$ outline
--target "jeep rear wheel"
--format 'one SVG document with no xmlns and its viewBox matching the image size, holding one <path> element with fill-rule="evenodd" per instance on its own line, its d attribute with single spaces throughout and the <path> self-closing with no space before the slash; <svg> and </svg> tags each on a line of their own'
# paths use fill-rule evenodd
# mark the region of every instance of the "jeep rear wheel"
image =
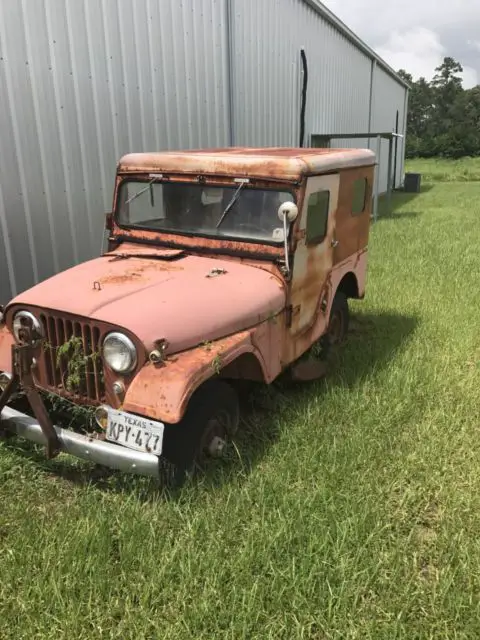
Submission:
<svg viewBox="0 0 480 640">
<path fill-rule="evenodd" d="M 337 292 L 332 303 L 326 336 L 328 337 L 329 346 L 335 346 L 343 342 L 348 331 L 349 321 L 349 310 L 347 297 L 343 292 L 337 291 Z"/>
<path fill-rule="evenodd" d="M 210 458 L 221 456 L 229 439 L 235 434 L 239 424 L 239 404 L 237 395 L 232 386 L 222 380 L 209 380 L 196 390 L 191 399 L 184 417 L 181 422 L 175 425 L 167 425 L 165 430 L 163 455 L 165 459 L 175 467 L 175 484 L 181 484 L 185 478 L 187 473 L 193 473 L 198 469 L 203 469 Z"/>
</svg>

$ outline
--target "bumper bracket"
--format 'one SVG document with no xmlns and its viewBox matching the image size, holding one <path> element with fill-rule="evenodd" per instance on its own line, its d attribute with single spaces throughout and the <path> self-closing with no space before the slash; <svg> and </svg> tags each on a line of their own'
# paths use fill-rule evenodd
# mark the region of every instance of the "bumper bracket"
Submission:
<svg viewBox="0 0 480 640">
<path fill-rule="evenodd" d="M 16 391 L 21 387 L 24 391 L 44 436 L 46 451 L 46 457 L 50 459 L 56 456 L 60 451 L 60 445 L 57 433 L 52 423 L 36 387 L 33 375 L 33 371 L 35 364 L 31 340 L 27 339 L 27 341 L 20 344 L 16 344 L 12 345 L 12 370 L 13 374 L 11 379 L 0 397 L 0 415 L 8 402 Z M 25 330 L 27 338 L 31 335 L 27 328 Z"/>
</svg>

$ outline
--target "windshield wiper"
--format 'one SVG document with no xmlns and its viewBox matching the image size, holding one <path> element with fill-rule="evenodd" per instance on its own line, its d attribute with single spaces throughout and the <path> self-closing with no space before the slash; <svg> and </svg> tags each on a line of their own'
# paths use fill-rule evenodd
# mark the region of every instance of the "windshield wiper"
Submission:
<svg viewBox="0 0 480 640">
<path fill-rule="evenodd" d="M 243 187 L 247 184 L 248 180 L 249 179 L 244 179 L 246 180 L 242 180 L 239 186 L 236 190 L 231 200 L 223 212 L 221 217 L 216 226 L 216 228 L 218 228 L 222 222 L 237 200 L 240 192 Z"/>
<path fill-rule="evenodd" d="M 152 184 L 158 179 L 158 176 L 155 176 L 148 184 L 147 186 L 134 194 L 125 202 L 125 205 L 127 205 L 136 198 L 142 194 L 146 191 L 151 188 Z M 152 200 L 153 198 L 153 193 L 152 195 Z"/>
</svg>

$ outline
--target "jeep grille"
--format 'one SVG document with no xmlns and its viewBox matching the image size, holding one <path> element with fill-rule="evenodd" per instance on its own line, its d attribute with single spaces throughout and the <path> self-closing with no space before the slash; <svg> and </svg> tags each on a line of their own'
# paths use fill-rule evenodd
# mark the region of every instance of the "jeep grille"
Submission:
<svg viewBox="0 0 480 640">
<path fill-rule="evenodd" d="M 100 337 L 101 333 L 99 328 L 84 321 L 78 320 L 71 320 L 45 313 L 41 313 L 40 319 L 45 330 L 44 359 L 45 365 L 46 385 L 56 391 L 76 397 L 85 402 L 101 403 L 105 401 L 105 388 L 103 376 L 103 365 L 101 357 Z"/>
</svg>

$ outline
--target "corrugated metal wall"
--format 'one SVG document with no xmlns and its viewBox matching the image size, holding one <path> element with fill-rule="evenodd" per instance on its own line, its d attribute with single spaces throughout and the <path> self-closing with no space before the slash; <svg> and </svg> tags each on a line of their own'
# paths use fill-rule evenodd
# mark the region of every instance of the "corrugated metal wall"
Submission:
<svg viewBox="0 0 480 640">
<path fill-rule="evenodd" d="M 184 0 L 180 2 L 151 0 L 0 0 L 0 190 L 0 301 L 69 266 L 100 253 L 104 212 L 110 209 L 116 164 L 120 156 L 130 151 L 229 144 L 225 0 Z"/>
<path fill-rule="evenodd" d="M 368 127 L 371 61 L 332 26 L 325 21 L 309 6 L 297 0 L 235 0 L 234 63 L 235 72 L 234 86 L 235 144 L 298 144 L 301 82 L 300 73 L 300 49 L 304 45 L 308 60 L 309 77 L 306 122 L 306 131 L 312 133 L 336 133 L 366 131 Z"/>
<path fill-rule="evenodd" d="M 368 130 L 370 94 L 371 59 L 302 0 L 0 0 L 0 302 L 52 274 L 100 253 L 104 212 L 110 209 L 116 163 L 125 152 L 237 144 L 268 145 L 298 145 L 301 82 L 300 47 L 305 46 L 309 64 L 309 84 L 306 135 Z M 371 128 L 393 126 L 398 108 L 402 127 L 405 89 L 381 69 L 376 70 Z M 363 146 L 367 141 L 346 141 L 347 146 Z M 399 166 L 403 161 L 403 144 L 399 147 Z"/>
<path fill-rule="evenodd" d="M 294 0 L 234 0 L 235 14 L 233 41 L 234 93 L 233 103 L 235 143 L 240 145 L 277 144 L 298 145 L 301 83 L 300 50 L 304 46 L 308 62 L 308 92 L 306 118 L 306 131 L 312 135 L 394 131 L 398 109 L 400 128 L 403 133 L 405 88 L 376 64 L 372 67 L 372 60 L 361 51 L 308 4 Z M 388 157 L 388 140 L 381 142 L 381 163 L 379 181 L 381 193 L 387 189 Z M 345 139 L 332 140 L 331 147 L 370 147 L 376 151 L 376 139 Z M 403 167 L 403 141 L 397 143 L 397 184 L 400 184 Z M 372 103 L 370 106 L 370 86 L 372 82 Z"/>
</svg>

